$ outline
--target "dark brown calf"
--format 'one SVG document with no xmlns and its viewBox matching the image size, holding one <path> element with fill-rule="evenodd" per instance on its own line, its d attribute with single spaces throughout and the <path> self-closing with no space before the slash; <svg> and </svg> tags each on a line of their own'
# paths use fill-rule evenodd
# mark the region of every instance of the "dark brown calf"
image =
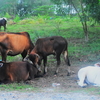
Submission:
<svg viewBox="0 0 100 100">
<path fill-rule="evenodd" d="M 47 56 L 52 54 L 56 56 L 57 64 L 55 75 L 56 74 L 58 73 L 59 66 L 61 61 L 60 58 L 61 53 L 65 54 L 64 55 L 64 58 L 67 65 L 70 66 L 70 62 L 68 56 L 68 44 L 65 38 L 64 38 L 60 36 L 53 36 L 51 37 L 43 38 L 39 38 L 36 42 L 34 49 L 30 52 L 29 56 L 25 58 L 29 58 L 36 66 L 41 64 L 42 59 L 43 60 L 44 68 L 44 75 L 47 71 L 47 66 L 46 68 L 47 60 Z M 68 67 L 68 76 L 70 73 L 70 67 Z"/>
<path fill-rule="evenodd" d="M 39 72 L 37 68 L 33 66 L 33 64 L 28 63 L 30 62 L 10 62 L 8 63 L 0 62 L 1 65 L 0 70 L 0 82 L 3 83 L 16 82 L 25 81 L 29 79 L 34 79 L 34 77 L 38 77 L 39 76 Z"/>
<path fill-rule="evenodd" d="M 23 58 L 24 59 L 29 52 L 30 54 L 30 52 L 34 47 L 33 43 L 32 42 L 28 33 L 27 32 L 23 32 L 13 33 L 0 32 L 0 50 L 2 58 L 2 61 L 6 61 L 7 55 L 11 56 L 15 56 L 16 55 L 21 54 Z"/>
</svg>

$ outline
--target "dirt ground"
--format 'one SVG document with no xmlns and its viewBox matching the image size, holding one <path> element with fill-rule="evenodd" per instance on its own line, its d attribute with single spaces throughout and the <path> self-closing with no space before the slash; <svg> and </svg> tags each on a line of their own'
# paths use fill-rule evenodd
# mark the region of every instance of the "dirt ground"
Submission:
<svg viewBox="0 0 100 100">
<path fill-rule="evenodd" d="M 55 67 L 56 65 L 56 61 L 54 61 L 48 62 L 48 75 L 43 77 L 37 78 L 36 78 L 33 80 L 27 81 L 28 84 L 34 87 L 37 87 L 36 92 L 35 89 L 28 88 L 24 91 L 20 92 L 21 91 L 8 91 L 10 92 L 4 91 L 0 91 L 0 100 L 8 100 L 9 97 L 9 100 L 41 100 L 100 100 L 100 88 L 92 86 L 89 86 L 85 88 L 82 88 L 77 85 L 77 79 L 78 81 L 77 74 L 78 70 L 82 67 L 88 66 L 89 65 L 93 65 L 99 61 L 90 61 L 90 62 L 85 60 L 83 61 L 78 60 L 80 61 L 71 60 L 71 71 L 74 71 L 74 73 L 69 76 L 67 76 L 67 67 L 63 61 L 62 62 L 60 67 L 59 72 L 57 76 L 54 76 Z M 57 83 L 58 85 L 59 86 L 54 86 L 53 83 Z"/>
<path fill-rule="evenodd" d="M 80 87 L 77 85 L 77 79 L 78 81 L 77 74 L 78 70 L 82 67 L 88 66 L 89 65 L 93 65 L 99 61 L 92 61 L 90 62 L 86 61 L 88 62 L 84 61 L 83 62 L 81 61 L 74 61 L 72 62 L 71 60 L 71 67 L 70 65 L 71 71 L 74 71 L 74 73 L 73 73 L 69 76 L 67 76 L 67 67 L 65 63 L 65 62 L 62 61 L 60 66 L 58 75 L 56 76 L 54 76 L 55 67 L 56 65 L 56 61 L 54 62 L 48 62 L 48 72 L 47 76 L 42 77 L 34 79 L 34 80 L 29 81 L 29 83 L 34 85 L 35 87 L 42 88 L 42 90 L 46 88 L 50 89 L 51 88 L 56 87 L 59 89 L 56 91 L 64 92 L 64 91 L 68 92 L 80 90 L 84 89 Z M 53 86 L 53 83 L 57 83 L 59 85 L 57 86 Z M 88 88 L 90 88 L 89 86 Z"/>
</svg>

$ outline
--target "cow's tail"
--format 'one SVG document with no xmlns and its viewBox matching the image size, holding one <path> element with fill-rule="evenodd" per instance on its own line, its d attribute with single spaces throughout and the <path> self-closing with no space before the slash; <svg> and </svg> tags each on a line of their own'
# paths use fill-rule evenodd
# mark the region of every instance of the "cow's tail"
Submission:
<svg viewBox="0 0 100 100">
<path fill-rule="evenodd" d="M 64 58 L 65 62 L 68 66 L 68 70 L 67 68 L 68 74 L 67 75 L 69 76 L 71 72 L 70 71 L 70 65 L 71 67 L 70 61 L 68 55 L 68 51 L 66 51 L 68 50 L 64 51 Z"/>
<path fill-rule="evenodd" d="M 64 57 L 65 61 L 68 66 L 71 66 L 70 61 L 68 55 L 68 51 L 66 51 L 68 50 L 64 51 Z"/>
<path fill-rule="evenodd" d="M 68 70 L 68 75 L 70 75 L 70 66 L 71 66 L 68 54 L 68 44 L 66 40 L 66 46 L 64 52 L 63 51 L 65 63 L 68 65 L 68 69 L 67 72 Z"/>
<path fill-rule="evenodd" d="M 68 43 L 65 39 L 65 48 L 63 54 L 64 52 L 64 58 L 67 65 L 70 66 L 70 63 L 68 55 Z"/>
</svg>

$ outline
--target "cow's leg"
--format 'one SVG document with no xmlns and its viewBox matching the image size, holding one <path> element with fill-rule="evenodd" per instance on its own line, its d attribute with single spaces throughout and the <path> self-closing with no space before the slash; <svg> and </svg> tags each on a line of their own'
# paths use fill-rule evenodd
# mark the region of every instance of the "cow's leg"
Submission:
<svg viewBox="0 0 100 100">
<path fill-rule="evenodd" d="M 4 31 L 6 31 L 6 25 L 4 25 Z"/>
<path fill-rule="evenodd" d="M 46 67 L 47 63 L 47 56 L 43 58 L 44 70 L 44 72 L 42 73 L 46 74 L 47 72 L 47 65 Z"/>
<path fill-rule="evenodd" d="M 86 71 L 84 70 L 80 70 L 78 73 L 78 75 L 79 81 L 77 82 L 79 86 L 83 87 L 88 85 L 84 83 L 85 79 L 87 76 Z"/>
<path fill-rule="evenodd" d="M 21 54 L 23 59 L 21 60 L 23 61 L 27 54 L 27 51 L 23 51 Z"/>
<path fill-rule="evenodd" d="M 56 56 L 57 62 L 56 68 L 55 75 L 58 73 L 60 64 L 61 63 L 60 59 L 60 55 L 62 54 L 58 53 L 57 54 Z"/>
<path fill-rule="evenodd" d="M 70 62 L 68 56 L 68 52 L 66 51 L 65 50 L 64 55 L 65 62 L 68 66 L 68 70 L 67 68 L 68 73 L 67 76 L 71 75 L 70 74 Z"/>
<path fill-rule="evenodd" d="M 8 77 L 9 75 L 8 80 L 9 82 L 13 82 L 14 81 L 14 77 L 13 77 L 12 73 L 8 73 Z"/>
</svg>

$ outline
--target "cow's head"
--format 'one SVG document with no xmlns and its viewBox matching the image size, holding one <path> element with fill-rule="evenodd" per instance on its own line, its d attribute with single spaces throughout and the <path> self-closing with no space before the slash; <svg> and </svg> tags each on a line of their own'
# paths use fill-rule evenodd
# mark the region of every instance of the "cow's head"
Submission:
<svg viewBox="0 0 100 100">
<path fill-rule="evenodd" d="M 100 63 L 95 63 L 97 64 L 94 64 L 95 67 L 100 67 Z"/>
<path fill-rule="evenodd" d="M 35 53 L 36 54 L 30 54 L 28 55 L 28 59 L 31 60 L 34 65 L 37 65 L 39 61 L 40 57 L 39 55 Z"/>
<path fill-rule="evenodd" d="M 40 56 L 36 53 L 32 54 L 34 53 L 31 54 L 31 52 L 26 58 L 25 56 L 24 61 L 27 61 L 31 63 L 36 67 L 39 68 L 37 69 L 41 71 L 40 64 L 41 66 L 41 61 Z"/>
</svg>

